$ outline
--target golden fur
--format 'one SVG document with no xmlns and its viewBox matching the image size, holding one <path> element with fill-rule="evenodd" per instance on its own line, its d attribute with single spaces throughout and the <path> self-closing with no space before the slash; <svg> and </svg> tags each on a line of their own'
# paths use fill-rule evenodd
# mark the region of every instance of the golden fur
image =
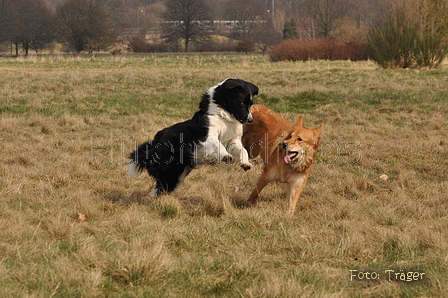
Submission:
<svg viewBox="0 0 448 298">
<path fill-rule="evenodd" d="M 303 118 L 300 114 L 294 126 L 284 117 L 263 106 L 255 105 L 250 108 L 254 121 L 249 124 L 244 124 L 244 133 L 242 139 L 243 144 L 248 152 L 250 158 L 261 156 L 264 166 L 262 175 L 258 180 L 255 188 L 249 196 L 248 202 L 252 204 L 256 203 L 259 194 L 266 185 L 271 181 L 275 181 L 287 183 L 287 188 L 289 200 L 289 212 L 293 213 L 296 207 L 299 196 L 309 176 L 316 154 L 318 147 L 323 124 L 315 128 L 308 128 L 303 125 Z"/>
</svg>

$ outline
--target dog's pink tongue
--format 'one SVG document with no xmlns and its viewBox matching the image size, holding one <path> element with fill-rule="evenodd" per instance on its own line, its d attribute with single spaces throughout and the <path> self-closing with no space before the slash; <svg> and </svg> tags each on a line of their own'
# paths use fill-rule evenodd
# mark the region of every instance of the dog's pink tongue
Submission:
<svg viewBox="0 0 448 298">
<path fill-rule="evenodd" d="M 289 153 L 288 155 L 288 152 L 284 158 L 284 160 L 286 164 L 290 164 L 291 162 L 291 157 L 294 156 L 294 153 Z"/>
</svg>

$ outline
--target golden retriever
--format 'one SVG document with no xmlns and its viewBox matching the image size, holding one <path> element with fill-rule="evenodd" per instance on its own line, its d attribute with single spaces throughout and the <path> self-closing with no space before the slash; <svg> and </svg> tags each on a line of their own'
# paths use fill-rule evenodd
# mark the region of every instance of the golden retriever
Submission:
<svg viewBox="0 0 448 298">
<path fill-rule="evenodd" d="M 311 169 L 316 156 L 323 124 L 315 128 L 309 128 L 303 125 L 303 119 L 302 115 L 298 116 L 296 123 L 293 125 L 284 117 L 261 105 L 255 105 L 251 107 L 251 112 L 254 119 L 252 123 L 244 124 L 242 141 L 244 146 L 248 152 L 250 158 L 261 156 L 264 166 L 262 174 L 258 180 L 255 188 L 249 196 L 248 202 L 252 204 L 256 203 L 259 194 L 266 185 L 271 181 L 275 181 L 286 183 L 289 200 L 289 213 L 293 213 L 296 207 L 299 196 L 303 189 L 310 174 Z"/>
</svg>

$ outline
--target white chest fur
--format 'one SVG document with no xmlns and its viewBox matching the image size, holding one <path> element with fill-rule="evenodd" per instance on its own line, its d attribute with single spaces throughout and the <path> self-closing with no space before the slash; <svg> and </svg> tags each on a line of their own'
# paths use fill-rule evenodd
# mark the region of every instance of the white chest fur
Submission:
<svg viewBox="0 0 448 298">
<path fill-rule="evenodd" d="M 208 163 L 218 163 L 222 161 L 228 161 L 232 160 L 238 163 L 249 165 L 248 155 L 241 142 L 241 138 L 243 133 L 243 125 L 238 121 L 228 112 L 211 102 L 209 108 L 209 112 L 207 116 L 209 120 L 209 131 L 205 142 L 202 143 L 197 153 L 197 164 Z"/>
</svg>

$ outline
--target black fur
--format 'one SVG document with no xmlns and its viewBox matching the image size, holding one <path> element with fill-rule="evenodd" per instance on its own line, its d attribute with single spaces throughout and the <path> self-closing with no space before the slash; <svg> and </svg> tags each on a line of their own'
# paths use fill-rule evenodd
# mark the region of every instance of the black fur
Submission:
<svg viewBox="0 0 448 298">
<path fill-rule="evenodd" d="M 193 115 L 192 119 L 174 125 L 157 132 L 153 140 L 139 145 L 135 151 L 129 155 L 130 160 L 128 165 L 134 167 L 137 173 L 139 173 L 146 169 L 149 175 L 155 178 L 157 194 L 164 191 L 171 192 L 176 188 L 197 164 L 195 155 L 201 144 L 206 141 L 209 131 L 209 119 L 207 116 L 209 112 L 210 96 L 212 94 L 212 101 L 235 117 L 239 122 L 243 123 L 248 121 L 249 109 L 253 102 L 252 96 L 258 94 L 258 87 L 250 83 L 237 79 L 227 79 L 220 85 L 216 86 L 213 92 L 208 92 L 203 95 L 199 106 L 199 110 Z"/>
<path fill-rule="evenodd" d="M 238 79 L 228 79 L 220 85 L 215 89 L 215 93 L 213 97 L 213 101 L 219 106 L 231 114 L 241 123 L 247 122 L 247 116 L 249 113 L 250 106 L 253 105 L 252 96 L 258 94 L 258 87 L 248 82 L 243 81 Z"/>
<path fill-rule="evenodd" d="M 178 180 L 184 172 L 185 177 L 195 166 L 194 152 L 198 147 L 200 142 L 204 142 L 208 133 L 208 119 L 205 115 L 205 111 L 199 110 L 194 114 L 193 118 L 184 122 L 173 125 L 158 132 L 152 141 L 141 144 L 134 152 L 129 155 L 131 162 L 136 162 L 139 172 L 146 168 L 148 174 L 156 179 L 156 189 L 170 192 L 174 190 L 180 181 Z"/>
</svg>

